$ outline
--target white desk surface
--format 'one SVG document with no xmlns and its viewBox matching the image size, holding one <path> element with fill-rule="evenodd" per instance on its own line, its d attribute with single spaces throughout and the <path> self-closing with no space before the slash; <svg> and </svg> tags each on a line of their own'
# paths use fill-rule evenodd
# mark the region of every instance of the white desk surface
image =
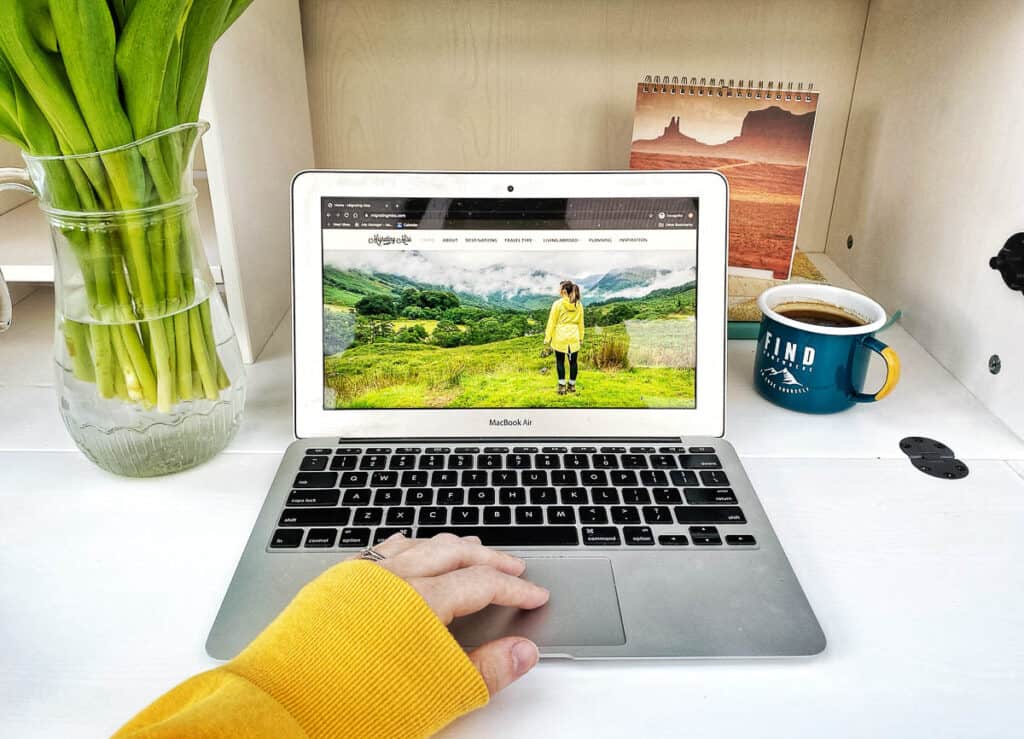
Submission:
<svg viewBox="0 0 1024 739">
<path fill-rule="evenodd" d="M 898 326 L 881 335 L 902 355 L 905 377 L 890 399 L 836 416 L 814 417 L 786 413 L 757 398 L 751 387 L 753 342 L 730 342 L 728 437 L 735 445 L 830 641 L 823 656 L 801 660 L 598 663 L 546 662 L 484 709 L 456 723 L 443 734 L 448 737 L 621 736 L 812 737 L 1020 737 L 1019 709 L 1024 682 L 1024 443 L 994 418 Z M 291 431 L 289 335 L 286 321 L 250 374 L 246 421 L 230 450 L 204 466 L 172 477 L 143 481 L 115 478 L 94 467 L 75 451 L 56 414 L 50 366 L 51 294 L 41 289 L 15 306 L 15 328 L 0 338 L 0 514 L 0 737 L 94 737 L 109 734 L 145 703 L 183 678 L 217 664 L 202 651 L 205 637 Z M 970 477 L 958 482 L 935 480 L 912 469 L 895 444 L 905 435 L 931 435 L 948 443 L 971 468 Z"/>
</svg>

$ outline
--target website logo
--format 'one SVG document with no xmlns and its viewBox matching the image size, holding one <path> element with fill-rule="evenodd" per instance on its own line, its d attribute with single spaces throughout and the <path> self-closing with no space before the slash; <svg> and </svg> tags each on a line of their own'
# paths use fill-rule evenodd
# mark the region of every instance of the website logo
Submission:
<svg viewBox="0 0 1024 739">
<path fill-rule="evenodd" d="M 375 234 L 368 238 L 368 243 L 378 246 L 392 245 L 397 244 L 406 245 L 410 243 L 412 239 L 408 234 L 403 234 L 396 236 L 391 235 Z"/>
</svg>

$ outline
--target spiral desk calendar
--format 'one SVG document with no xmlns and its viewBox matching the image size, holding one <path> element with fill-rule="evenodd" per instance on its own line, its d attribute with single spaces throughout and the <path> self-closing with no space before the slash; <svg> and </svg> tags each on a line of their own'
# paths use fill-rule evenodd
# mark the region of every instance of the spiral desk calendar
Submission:
<svg viewBox="0 0 1024 739">
<path fill-rule="evenodd" d="M 730 185 L 729 232 L 729 273 L 751 279 L 784 280 L 791 276 L 800 210 L 819 94 L 810 84 L 707 78 L 647 76 L 637 86 L 630 166 L 635 169 L 713 169 L 723 173 Z"/>
</svg>

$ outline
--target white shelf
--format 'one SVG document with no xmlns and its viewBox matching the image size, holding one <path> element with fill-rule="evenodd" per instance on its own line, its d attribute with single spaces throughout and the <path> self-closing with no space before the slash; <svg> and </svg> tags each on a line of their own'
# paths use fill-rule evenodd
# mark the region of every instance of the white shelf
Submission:
<svg viewBox="0 0 1024 739">
<path fill-rule="evenodd" d="M 55 280 L 49 231 L 45 217 L 33 199 L 0 216 L 0 268 L 8 282 L 51 283 Z M 196 177 L 195 184 L 198 192 L 197 206 L 201 236 L 214 279 L 218 284 L 223 282 L 214 224 L 209 187 L 207 179 Z"/>
</svg>

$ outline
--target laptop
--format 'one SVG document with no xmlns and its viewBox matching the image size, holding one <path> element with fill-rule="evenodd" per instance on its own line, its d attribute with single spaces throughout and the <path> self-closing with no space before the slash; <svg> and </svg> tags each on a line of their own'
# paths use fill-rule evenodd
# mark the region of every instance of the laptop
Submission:
<svg viewBox="0 0 1024 739">
<path fill-rule="evenodd" d="M 418 539 L 444 532 L 479 536 L 484 543 L 527 559 L 526 577 L 552 590 L 549 603 L 534 612 L 495 606 L 452 622 L 451 631 L 467 649 L 508 633 L 532 638 L 545 658 L 697 658 L 813 655 L 825 649 L 824 635 L 734 449 L 724 440 L 728 183 L 716 172 L 480 173 L 312 171 L 297 175 L 292 186 L 295 441 L 286 451 L 206 642 L 209 655 L 224 660 L 236 655 L 320 572 L 399 530 Z"/>
</svg>

